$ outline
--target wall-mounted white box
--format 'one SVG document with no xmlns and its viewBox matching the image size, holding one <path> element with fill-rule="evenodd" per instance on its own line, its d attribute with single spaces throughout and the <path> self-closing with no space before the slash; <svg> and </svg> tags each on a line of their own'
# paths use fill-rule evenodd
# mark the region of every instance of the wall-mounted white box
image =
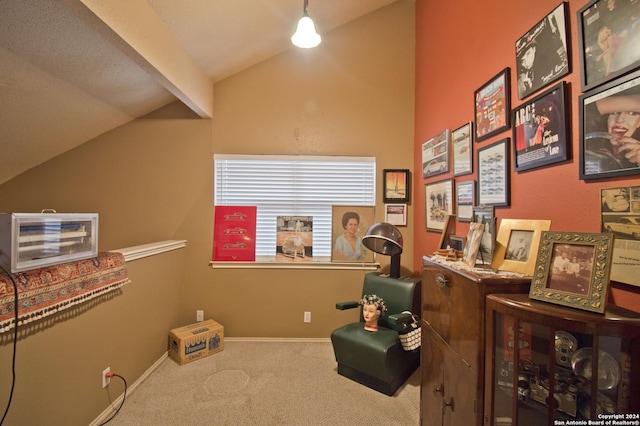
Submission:
<svg viewBox="0 0 640 426">
<path fill-rule="evenodd" d="M 0 213 L 0 264 L 12 273 L 95 257 L 98 252 L 98 214 L 92 213 Z"/>
</svg>

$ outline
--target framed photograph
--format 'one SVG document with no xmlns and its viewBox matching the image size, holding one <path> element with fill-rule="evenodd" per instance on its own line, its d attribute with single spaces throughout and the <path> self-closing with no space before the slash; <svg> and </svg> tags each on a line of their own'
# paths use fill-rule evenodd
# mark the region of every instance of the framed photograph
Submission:
<svg viewBox="0 0 640 426">
<path fill-rule="evenodd" d="M 500 223 L 496 240 L 496 246 L 491 267 L 495 269 L 519 273 L 529 275 L 533 275 L 542 230 L 543 231 L 549 231 L 551 220 L 532 220 L 502 219 Z"/>
<path fill-rule="evenodd" d="M 385 222 L 398 226 L 407 226 L 407 204 L 385 204 Z"/>
<path fill-rule="evenodd" d="M 475 130 L 476 135 L 475 138 L 477 142 L 484 140 L 509 128 L 510 124 L 510 68 L 507 67 L 491 79 L 480 88 L 475 91 L 474 96 Z"/>
<path fill-rule="evenodd" d="M 577 12 L 578 42 L 580 65 L 581 85 L 582 91 L 586 91 L 620 76 L 637 68 L 640 64 L 640 51 L 637 47 L 640 43 L 640 26 L 637 25 L 639 13 L 637 1 L 591 0 Z"/>
<path fill-rule="evenodd" d="M 447 217 L 453 214 L 453 179 L 447 179 L 441 181 L 425 184 L 425 222 L 426 230 L 440 232 L 444 230 Z"/>
<path fill-rule="evenodd" d="M 449 171 L 449 149 L 450 131 L 447 129 L 422 144 L 422 158 L 423 178 L 428 178 L 428 177 L 444 173 Z"/>
<path fill-rule="evenodd" d="M 579 138 L 580 150 L 580 179 L 587 179 L 600 178 L 640 173 L 640 71 L 601 86 L 579 96 L 579 104 L 580 134 Z"/>
<path fill-rule="evenodd" d="M 603 313 L 605 309 L 607 300 L 614 237 L 612 233 L 582 233 L 542 231 L 529 297 L 534 299 L 594 312 Z"/>
<path fill-rule="evenodd" d="M 484 225 L 484 229 L 480 243 L 480 247 L 478 251 L 476 262 L 486 265 L 491 265 L 495 249 L 496 241 L 496 234 L 497 228 L 494 207 L 478 206 L 473 208 L 474 218 L 474 222 L 482 223 Z"/>
<path fill-rule="evenodd" d="M 409 202 L 410 192 L 410 171 L 407 169 L 385 169 L 383 172 L 383 203 L 394 203 Z"/>
<path fill-rule="evenodd" d="M 510 202 L 509 146 L 509 138 L 506 138 L 487 146 L 477 150 L 478 180 L 478 202 L 480 205 L 501 206 L 508 206 Z"/>
<path fill-rule="evenodd" d="M 452 248 L 457 251 L 463 252 L 465 244 L 465 238 L 461 236 L 454 235 L 450 235 L 449 239 L 451 248 Z"/>
<path fill-rule="evenodd" d="M 601 201 L 600 206 L 602 232 L 612 232 L 615 236 L 611 272 L 611 280 L 637 286 L 640 286 L 640 186 L 624 186 L 624 187 L 601 188 Z"/>
<path fill-rule="evenodd" d="M 443 229 L 438 247 L 440 249 L 445 249 L 452 244 L 450 244 L 450 237 L 455 231 L 455 215 L 448 215 L 445 220 L 445 224 Z"/>
<path fill-rule="evenodd" d="M 475 189 L 476 183 L 473 179 L 472 181 L 456 182 L 456 211 L 458 220 L 462 222 L 471 222 L 474 220 L 473 207 L 475 203 Z"/>
<path fill-rule="evenodd" d="M 374 253 L 362 244 L 362 238 L 370 226 L 374 224 L 374 206 L 332 206 L 332 239 L 333 243 L 331 261 L 348 262 L 373 262 L 374 258 Z"/>
<path fill-rule="evenodd" d="M 516 62 L 518 99 L 523 99 L 570 72 L 570 62 L 567 38 L 568 8 L 567 2 L 562 2 L 532 28 L 516 41 Z"/>
<path fill-rule="evenodd" d="M 471 121 L 462 126 L 452 132 L 452 146 L 453 176 L 457 176 L 469 174 L 473 172 L 473 161 L 472 130 L 473 126 Z"/>
<path fill-rule="evenodd" d="M 466 243 L 464 247 L 463 253 L 462 262 L 470 266 L 474 266 L 476 263 L 476 259 L 479 251 L 481 238 L 484 231 L 484 224 L 475 222 L 472 222 L 469 229 Z"/>
<path fill-rule="evenodd" d="M 568 159 L 569 141 L 567 122 L 568 111 L 565 107 L 566 82 L 560 82 L 535 98 L 513 110 L 514 171 L 523 171 L 563 161 Z"/>
</svg>

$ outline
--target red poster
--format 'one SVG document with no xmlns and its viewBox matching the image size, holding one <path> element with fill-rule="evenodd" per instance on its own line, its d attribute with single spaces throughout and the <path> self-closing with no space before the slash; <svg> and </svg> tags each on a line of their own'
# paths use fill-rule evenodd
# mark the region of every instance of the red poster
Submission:
<svg viewBox="0 0 640 426">
<path fill-rule="evenodd" d="M 255 261 L 256 218 L 257 212 L 257 207 L 253 206 L 216 206 L 214 216 L 213 261 Z"/>
</svg>

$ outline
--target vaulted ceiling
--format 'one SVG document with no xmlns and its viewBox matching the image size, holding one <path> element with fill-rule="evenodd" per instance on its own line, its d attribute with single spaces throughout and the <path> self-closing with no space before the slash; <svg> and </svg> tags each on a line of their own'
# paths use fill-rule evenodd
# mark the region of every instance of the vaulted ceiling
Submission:
<svg viewBox="0 0 640 426">
<path fill-rule="evenodd" d="M 0 0 L 0 183 L 129 121 L 149 113 L 178 99 L 202 117 L 210 117 L 213 103 L 213 86 L 216 82 L 289 49 L 298 49 L 291 45 L 290 37 L 303 10 L 302 0 Z M 310 0 L 308 9 L 319 33 L 324 34 L 355 19 L 398 0 Z"/>
</svg>

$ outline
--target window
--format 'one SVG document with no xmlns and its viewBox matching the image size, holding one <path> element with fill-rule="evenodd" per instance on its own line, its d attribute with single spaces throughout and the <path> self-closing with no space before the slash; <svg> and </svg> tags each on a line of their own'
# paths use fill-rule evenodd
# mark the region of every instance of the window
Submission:
<svg viewBox="0 0 640 426">
<path fill-rule="evenodd" d="M 331 237 L 331 223 L 332 205 L 375 206 L 375 186 L 376 166 L 374 157 L 303 156 L 243 155 L 214 155 L 214 205 L 238 205 L 257 206 L 256 256 L 275 256 L 276 246 L 276 217 L 282 215 L 313 216 L 313 257 L 330 256 L 332 244 Z"/>
</svg>

